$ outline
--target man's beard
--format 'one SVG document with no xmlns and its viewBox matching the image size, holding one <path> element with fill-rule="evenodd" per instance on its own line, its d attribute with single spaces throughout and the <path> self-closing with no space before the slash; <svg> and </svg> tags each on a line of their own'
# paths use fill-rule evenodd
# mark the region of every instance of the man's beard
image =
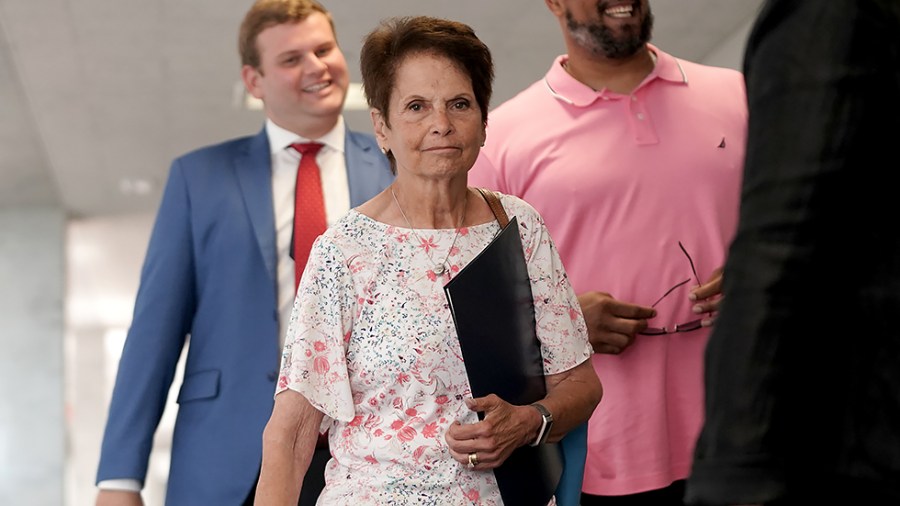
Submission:
<svg viewBox="0 0 900 506">
<path fill-rule="evenodd" d="M 604 15 L 601 9 L 600 13 L 601 21 L 596 23 L 580 23 L 575 20 L 570 11 L 566 12 L 567 29 L 579 45 L 595 54 L 602 55 L 610 59 L 619 59 L 632 56 L 646 44 L 651 38 L 653 23 L 653 16 L 648 4 L 646 14 L 642 21 L 638 33 L 630 29 L 625 30 L 621 36 L 617 37 L 613 31 L 603 24 L 602 20 Z"/>
</svg>

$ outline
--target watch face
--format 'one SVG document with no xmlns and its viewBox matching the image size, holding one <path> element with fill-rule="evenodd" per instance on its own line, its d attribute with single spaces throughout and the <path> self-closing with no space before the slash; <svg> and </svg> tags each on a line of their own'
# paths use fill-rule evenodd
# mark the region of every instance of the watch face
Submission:
<svg viewBox="0 0 900 506">
<path fill-rule="evenodd" d="M 531 405 L 541 414 L 542 420 L 542 424 L 536 439 L 532 445 L 532 446 L 536 446 L 545 442 L 548 437 L 552 427 L 553 421 L 552 414 L 543 405 L 536 403 Z"/>
<path fill-rule="evenodd" d="M 553 423 L 552 416 L 550 416 L 549 419 L 545 419 L 546 421 L 545 428 L 542 435 L 540 443 L 543 444 L 547 439 L 551 431 L 551 430 Z"/>
</svg>

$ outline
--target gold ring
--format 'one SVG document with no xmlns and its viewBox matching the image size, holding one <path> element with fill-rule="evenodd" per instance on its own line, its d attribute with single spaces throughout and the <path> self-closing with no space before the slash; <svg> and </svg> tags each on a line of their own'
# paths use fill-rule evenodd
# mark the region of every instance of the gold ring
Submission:
<svg viewBox="0 0 900 506">
<path fill-rule="evenodd" d="M 477 454 L 473 452 L 473 453 L 468 454 L 468 462 L 470 467 L 474 467 L 478 465 L 478 461 Z"/>
</svg>

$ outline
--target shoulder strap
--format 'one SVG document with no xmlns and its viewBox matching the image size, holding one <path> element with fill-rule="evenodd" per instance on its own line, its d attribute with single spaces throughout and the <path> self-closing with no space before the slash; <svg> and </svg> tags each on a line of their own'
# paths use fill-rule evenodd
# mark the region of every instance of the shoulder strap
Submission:
<svg viewBox="0 0 900 506">
<path fill-rule="evenodd" d="M 500 225 L 501 228 L 505 228 L 509 221 L 509 219 L 503 207 L 498 195 L 494 192 L 490 190 L 482 188 L 476 188 L 481 194 L 488 204 Z"/>
</svg>

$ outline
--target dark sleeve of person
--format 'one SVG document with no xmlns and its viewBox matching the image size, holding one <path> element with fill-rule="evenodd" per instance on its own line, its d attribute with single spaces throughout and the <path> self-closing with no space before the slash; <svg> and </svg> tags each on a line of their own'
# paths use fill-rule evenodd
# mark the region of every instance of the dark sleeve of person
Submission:
<svg viewBox="0 0 900 506">
<path fill-rule="evenodd" d="M 692 474 L 687 487 L 687 503 L 708 505 L 757 504 L 814 489 L 826 494 L 845 481 L 900 484 L 900 322 L 895 321 L 900 311 L 900 197 L 896 190 L 900 133 L 900 2 L 885 0 L 771 0 L 764 6 L 748 42 L 745 63 L 750 119 L 739 226 L 725 266 L 723 305 L 705 354 L 706 421 L 696 448 Z"/>
</svg>

